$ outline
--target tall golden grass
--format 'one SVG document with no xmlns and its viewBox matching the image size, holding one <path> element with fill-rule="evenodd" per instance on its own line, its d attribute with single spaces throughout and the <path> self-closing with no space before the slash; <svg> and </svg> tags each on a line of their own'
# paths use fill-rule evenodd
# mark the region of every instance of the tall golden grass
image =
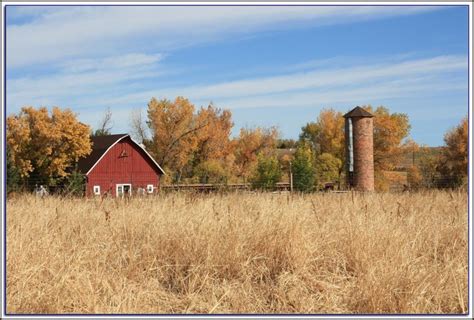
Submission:
<svg viewBox="0 0 474 320">
<path fill-rule="evenodd" d="M 352 313 L 467 313 L 468 268 L 467 253 L 467 192 L 434 192 L 422 193 L 384 194 L 324 194 L 302 195 L 264 194 L 197 195 L 173 194 L 131 200 L 67 199 L 52 197 L 40 199 L 30 196 L 10 197 L 7 202 L 7 313 Z"/>
</svg>

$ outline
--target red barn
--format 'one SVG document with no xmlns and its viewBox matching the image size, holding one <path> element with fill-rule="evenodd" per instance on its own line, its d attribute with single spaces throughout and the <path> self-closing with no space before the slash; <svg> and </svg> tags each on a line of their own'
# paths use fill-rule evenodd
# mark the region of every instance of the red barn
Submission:
<svg viewBox="0 0 474 320">
<path fill-rule="evenodd" d="M 113 196 L 119 196 L 135 194 L 140 192 L 152 194 L 156 192 L 160 182 L 160 176 L 164 174 L 164 171 L 145 149 L 136 142 L 127 134 L 119 134 L 106 136 L 92 137 L 92 151 L 89 156 L 80 160 L 78 164 L 79 170 L 86 175 L 86 195 L 102 195 L 107 194 Z"/>
</svg>

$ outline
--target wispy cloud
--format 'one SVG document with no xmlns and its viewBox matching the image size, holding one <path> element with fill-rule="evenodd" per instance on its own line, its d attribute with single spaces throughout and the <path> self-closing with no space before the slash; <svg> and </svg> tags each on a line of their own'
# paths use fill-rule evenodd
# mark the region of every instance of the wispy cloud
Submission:
<svg viewBox="0 0 474 320">
<path fill-rule="evenodd" d="M 432 75 L 452 71 L 461 70 L 467 68 L 467 60 L 465 57 L 447 56 L 404 62 L 391 65 L 373 65 L 321 71 L 318 70 L 314 71 L 292 74 L 247 80 L 243 80 L 207 86 L 192 87 L 185 90 L 191 96 L 199 98 L 215 98 L 237 96 L 247 96 L 268 94 L 289 91 L 314 89 L 335 86 L 361 84 L 386 78 L 403 77 L 408 78 L 418 75 Z"/>
<path fill-rule="evenodd" d="M 241 39 L 253 38 L 271 47 L 275 41 L 286 41 L 292 36 L 310 28 L 364 22 L 426 12 L 444 8 L 433 6 L 277 6 L 267 7 L 235 6 L 229 7 L 177 6 L 9 6 L 7 12 L 7 113 L 17 112 L 23 105 L 70 107 L 79 114 L 81 120 L 94 126 L 100 113 L 107 107 L 112 107 L 116 131 L 128 131 L 130 109 L 145 106 L 151 97 L 172 99 L 177 96 L 185 96 L 198 106 L 213 102 L 218 106 L 234 110 L 235 114 L 253 114 L 251 109 L 265 109 L 261 114 L 275 112 L 275 107 L 288 114 L 300 107 L 307 109 L 300 115 L 304 122 L 307 114 L 316 115 L 319 108 L 383 102 L 399 102 L 396 111 L 405 112 L 418 100 L 420 107 L 409 116 L 417 117 L 429 111 L 432 101 L 448 105 L 454 101 L 460 114 L 467 87 L 467 58 L 462 51 L 448 49 L 429 52 L 415 46 L 404 46 L 392 54 L 376 50 L 362 54 L 358 51 L 329 49 L 324 52 L 310 51 L 303 55 L 293 55 L 289 49 L 286 58 L 264 61 L 258 56 L 248 65 L 239 62 L 237 68 L 228 61 L 239 56 L 233 50 Z M 211 44 L 216 63 L 207 60 L 207 44 Z M 329 33 L 340 28 L 326 28 Z M 298 130 L 301 123 L 292 123 Z"/>
<path fill-rule="evenodd" d="M 123 88 L 132 87 L 136 83 L 158 78 L 167 73 L 160 65 L 161 55 L 128 54 L 97 59 L 86 59 L 70 60 L 62 64 L 57 72 L 46 75 L 29 76 L 12 79 L 7 82 L 7 103 L 10 108 L 17 108 L 21 105 L 30 104 L 58 104 L 64 101 L 71 102 L 94 98 L 97 102 L 109 94 L 118 95 L 124 92 Z"/>
<path fill-rule="evenodd" d="M 234 6 L 230 7 L 134 6 L 119 7 L 115 6 L 91 7 L 59 7 L 54 10 L 47 7 L 38 7 L 38 14 L 31 7 L 8 10 L 7 14 L 18 15 L 17 9 L 32 17 L 28 23 L 14 24 L 7 25 L 7 65 L 11 68 L 46 62 L 52 62 L 66 58 L 80 58 L 111 55 L 118 50 L 124 53 L 134 52 L 134 46 L 143 45 L 144 39 L 148 50 L 167 52 L 176 48 L 241 35 L 246 35 L 261 31 L 284 29 L 306 25 L 323 26 L 384 18 L 392 16 L 412 14 L 436 9 L 436 7 L 395 7 L 366 6 L 361 7 L 322 6 L 302 7 L 256 7 Z"/>
<path fill-rule="evenodd" d="M 8 84 L 8 105 L 18 107 L 22 105 L 48 101 L 76 103 L 78 108 L 97 105 L 130 106 L 144 105 L 152 96 L 173 98 L 180 95 L 188 97 L 195 102 L 204 104 L 212 101 L 229 108 L 271 107 L 282 106 L 306 106 L 317 103 L 328 104 L 347 101 L 362 102 L 377 98 L 405 97 L 423 92 L 433 93 L 467 88 L 465 79 L 459 78 L 458 73 L 467 69 L 467 57 L 452 55 L 422 59 L 401 61 L 396 63 L 387 62 L 341 68 L 310 69 L 306 72 L 298 72 L 268 77 L 251 78 L 219 83 L 140 90 L 147 81 L 151 81 L 165 74 L 159 67 L 160 56 L 127 55 L 97 60 L 76 61 L 68 63 L 60 73 L 35 79 L 30 77 L 10 80 Z M 131 93 L 123 88 L 131 86 L 134 82 L 141 83 Z M 115 69 L 116 64 L 122 66 Z"/>
<path fill-rule="evenodd" d="M 69 60 L 61 64 L 61 68 L 63 72 L 75 72 L 73 73 L 97 70 L 108 70 L 139 67 L 148 65 L 152 65 L 163 59 L 163 55 L 159 54 L 150 55 L 138 53 L 132 53 L 123 55 L 94 59 L 81 59 Z"/>
<path fill-rule="evenodd" d="M 380 64 L 355 66 L 344 68 L 317 70 L 287 74 L 269 77 L 246 79 L 221 83 L 183 87 L 173 87 L 139 92 L 114 98 L 105 102 L 109 104 L 125 104 L 145 101 L 153 96 L 161 98 L 183 95 L 199 103 L 215 102 L 230 108 L 277 106 L 299 106 L 317 103 L 329 103 L 365 97 L 367 100 L 371 97 L 386 98 L 395 96 L 402 97 L 424 90 L 437 92 L 463 88 L 467 86 L 465 81 L 449 75 L 467 69 L 467 58 L 462 56 L 440 56 L 432 58 L 404 61 L 396 63 L 385 62 Z M 282 99 L 282 95 L 286 95 L 287 99 Z M 449 84 L 445 81 L 450 78 Z"/>
</svg>

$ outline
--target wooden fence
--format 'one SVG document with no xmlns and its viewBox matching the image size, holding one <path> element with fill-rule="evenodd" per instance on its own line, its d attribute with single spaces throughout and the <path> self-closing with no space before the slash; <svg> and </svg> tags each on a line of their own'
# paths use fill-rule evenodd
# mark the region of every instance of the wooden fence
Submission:
<svg viewBox="0 0 474 320">
<path fill-rule="evenodd" d="M 222 191 L 252 190 L 251 184 L 246 184 L 240 183 L 242 184 L 183 184 L 163 185 L 159 187 L 163 191 L 180 191 L 182 190 L 191 191 L 205 192 Z M 271 190 L 276 191 L 290 191 L 290 183 L 281 182 L 276 184 L 276 186 Z"/>
</svg>

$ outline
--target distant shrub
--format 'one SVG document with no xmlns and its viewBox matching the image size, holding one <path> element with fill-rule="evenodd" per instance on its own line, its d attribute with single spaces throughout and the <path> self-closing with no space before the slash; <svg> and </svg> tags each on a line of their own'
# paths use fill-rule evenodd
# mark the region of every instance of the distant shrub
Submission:
<svg viewBox="0 0 474 320">
<path fill-rule="evenodd" d="M 297 150 L 295 154 L 294 160 L 292 165 L 293 175 L 293 183 L 295 190 L 303 192 L 309 192 L 314 190 L 315 182 L 315 170 L 313 162 L 313 154 L 309 146 L 301 145 Z"/>
<path fill-rule="evenodd" d="M 251 180 L 252 187 L 255 189 L 270 190 L 275 188 L 277 183 L 280 181 L 282 174 L 281 168 L 277 158 L 273 156 L 267 157 L 262 154 L 258 156 L 258 162 L 255 170 Z"/>
</svg>

